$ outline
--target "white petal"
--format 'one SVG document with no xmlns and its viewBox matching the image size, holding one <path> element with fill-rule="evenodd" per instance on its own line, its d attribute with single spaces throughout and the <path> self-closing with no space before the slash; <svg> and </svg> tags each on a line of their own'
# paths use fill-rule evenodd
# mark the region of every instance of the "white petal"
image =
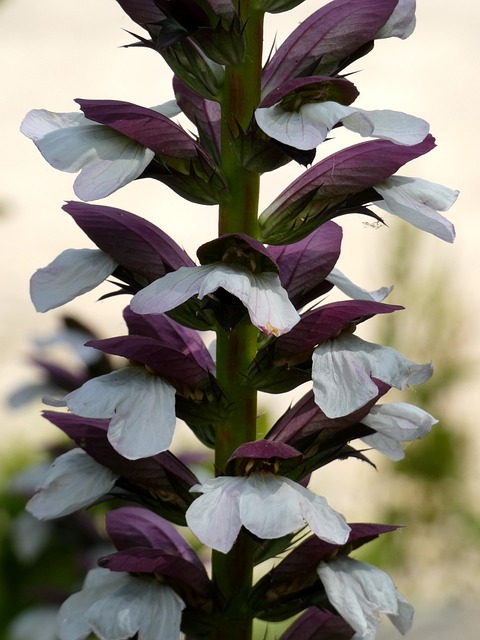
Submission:
<svg viewBox="0 0 480 640">
<path fill-rule="evenodd" d="M 162 379 L 149 373 L 145 368 L 132 366 L 89 380 L 79 389 L 64 397 L 71 412 L 85 417 L 98 418 L 111 418 L 108 433 L 108 438 L 113 447 L 125 458 L 136 459 L 151 456 L 168 449 L 171 443 L 176 420 L 175 411 L 175 389 Z"/>
<path fill-rule="evenodd" d="M 401 390 L 411 384 L 421 384 L 431 377 L 433 370 L 431 364 L 419 365 L 407 359 L 397 351 L 391 348 L 367 342 L 351 334 L 343 333 L 337 338 L 321 344 L 314 350 L 312 361 L 312 371 L 313 387 L 316 403 L 328 417 L 339 417 L 347 415 L 364 405 L 378 394 L 378 390 L 371 378 L 372 376 Z"/>
<path fill-rule="evenodd" d="M 451 222 L 436 211 L 447 211 L 453 204 L 457 198 L 459 192 L 444 186 L 420 179 L 401 176 L 392 176 L 383 182 L 373 187 L 382 196 L 383 200 L 375 202 L 377 206 L 405 220 L 411 224 L 448 242 L 453 242 L 455 235 L 455 231 Z"/>
<path fill-rule="evenodd" d="M 177 270 L 169 273 L 150 284 L 135 295 L 132 299 L 130 305 L 133 312 L 140 314 L 160 314 L 175 308 L 193 296 L 199 293 L 203 279 L 215 269 L 216 265 L 205 265 L 194 267 L 181 267 Z"/>
<path fill-rule="evenodd" d="M 242 299 L 232 282 L 232 289 L 226 289 L 241 299 L 248 310 L 251 322 L 267 335 L 279 336 L 289 331 L 299 322 L 300 316 L 289 299 L 287 293 L 281 285 L 279 277 L 276 273 L 268 272 L 253 274 L 247 272 L 250 282 L 250 289 L 246 291 Z M 226 283 L 223 287 L 228 288 Z"/>
<path fill-rule="evenodd" d="M 181 612 L 185 605 L 171 588 L 153 581 L 148 581 L 120 572 L 111 572 L 105 569 L 94 569 L 88 573 L 82 591 L 73 595 L 63 604 L 59 611 L 57 631 L 60 640 L 85 640 L 92 631 L 102 640 L 125 640 L 138 633 L 140 640 L 156 640 L 160 637 L 165 640 L 178 640 L 180 633 Z"/>
<path fill-rule="evenodd" d="M 400 460 L 405 456 L 401 442 L 411 441 L 422 437 L 431 431 L 433 425 L 439 422 L 432 416 L 418 407 L 406 403 L 399 402 L 374 406 L 368 415 L 362 418 L 361 422 L 375 430 L 378 433 L 362 438 L 363 442 L 394 460 Z"/>
<path fill-rule="evenodd" d="M 144 581 L 133 576 L 126 576 L 130 578 L 119 588 L 105 597 L 100 599 L 90 607 L 86 615 L 90 628 L 102 640 L 115 640 L 132 638 L 138 630 L 140 640 L 178 640 L 180 634 L 181 612 L 184 607 L 184 603 L 170 587 L 151 581 Z"/>
<path fill-rule="evenodd" d="M 74 190 L 77 196 L 85 201 L 96 200 L 107 196 L 139 177 L 152 160 L 155 154 L 150 150 L 127 138 L 123 137 L 123 141 L 118 140 L 118 147 L 116 151 L 119 155 L 111 158 L 95 160 L 86 164 L 74 182 Z M 119 147 L 122 141 L 122 148 Z"/>
<path fill-rule="evenodd" d="M 335 267 L 325 279 L 333 284 L 346 295 L 351 298 L 357 300 L 371 300 L 377 302 L 381 302 L 389 295 L 394 286 L 382 287 L 376 290 L 368 291 L 355 284 L 351 281 L 341 272 Z"/>
<path fill-rule="evenodd" d="M 96 601 L 126 584 L 129 574 L 118 572 L 112 572 L 107 569 L 97 568 L 89 571 L 81 591 L 70 596 L 60 607 L 57 624 L 57 634 L 61 640 L 85 640 L 90 634 L 91 630 L 85 614 Z"/>
<path fill-rule="evenodd" d="M 414 145 L 422 142 L 425 138 L 429 131 L 429 124 L 425 120 L 400 112 L 389 110 L 376 110 L 368 111 L 360 109 L 355 109 L 355 113 L 342 119 L 343 126 L 364 136 L 389 140 L 398 144 L 405 145 Z M 365 120 L 372 126 L 365 126 Z"/>
<path fill-rule="evenodd" d="M 323 142 L 334 125 L 356 110 L 332 101 L 318 103 L 309 103 L 301 106 L 298 112 L 285 111 L 278 103 L 272 107 L 256 109 L 255 116 L 258 126 L 272 138 L 298 149 L 309 150 L 314 148 Z"/>
<path fill-rule="evenodd" d="M 66 128 L 78 126 L 85 124 L 86 120 L 82 112 L 64 113 L 57 113 L 42 109 L 36 109 L 28 112 L 21 124 L 20 131 L 30 139 L 35 141 L 43 137 L 47 134 L 62 128 Z"/>
<path fill-rule="evenodd" d="M 60 306 L 93 289 L 104 281 L 117 268 L 117 263 L 108 255 L 97 249 L 68 249 L 63 252 L 49 265 L 36 271 L 30 279 L 30 296 L 37 311 L 44 312 Z"/>
<path fill-rule="evenodd" d="M 241 493 L 239 505 L 241 523 L 256 536 L 266 539 L 275 539 L 304 527 L 305 523 L 299 504 L 299 494 L 283 478 L 272 474 L 253 473 L 248 477 Z"/>
<path fill-rule="evenodd" d="M 397 598 L 398 614 L 387 614 L 393 625 L 404 635 L 411 629 L 413 621 L 414 609 L 403 595 L 397 591 Z"/>
<path fill-rule="evenodd" d="M 189 527 L 196 537 L 206 545 L 223 553 L 227 553 L 233 545 L 241 528 L 238 505 L 240 493 L 246 481 L 245 478 L 218 477 L 191 488 L 191 492 L 201 492 L 205 494 L 195 499 L 186 512 L 186 520 Z"/>
<path fill-rule="evenodd" d="M 299 321 L 300 317 L 289 300 L 286 292 L 281 286 L 278 274 L 271 272 L 266 272 L 255 275 L 245 268 L 216 263 L 197 267 L 182 267 L 176 271 L 168 274 L 149 285 L 134 296 L 130 305 L 134 312 L 142 314 L 162 313 L 174 308 L 196 294 L 201 299 L 221 287 L 235 296 L 247 307 L 252 323 L 267 334 L 280 335 L 288 331 Z"/>
<path fill-rule="evenodd" d="M 413 610 L 402 595 L 397 591 L 393 582 L 387 574 L 374 566 L 346 557 L 340 557 L 328 563 L 321 562 L 317 570 L 320 578 L 325 588 L 328 598 L 340 615 L 359 633 L 361 638 L 375 639 L 378 626 L 378 619 L 379 613 L 385 613 L 394 618 L 396 624 L 406 632 L 410 627 L 413 614 Z"/>
<path fill-rule="evenodd" d="M 399 0 L 389 19 L 381 29 L 375 34 L 375 39 L 394 37 L 405 39 L 411 35 L 415 29 L 416 23 L 415 11 L 416 7 L 416 0 Z"/>
<path fill-rule="evenodd" d="M 302 515 L 312 531 L 321 539 L 332 544 L 344 544 L 348 539 L 351 529 L 346 522 L 344 517 L 330 507 L 325 499 L 299 484 L 287 478 L 283 480 L 294 488 L 299 495 L 298 499 L 300 504 Z"/>
<path fill-rule="evenodd" d="M 66 515 L 91 504 L 113 488 L 118 476 L 92 459 L 87 453 L 80 449 L 74 449 L 58 457 L 50 468 L 42 483 L 37 488 L 37 492 L 30 500 L 27 505 L 27 510 L 41 520 L 56 518 Z"/>
</svg>

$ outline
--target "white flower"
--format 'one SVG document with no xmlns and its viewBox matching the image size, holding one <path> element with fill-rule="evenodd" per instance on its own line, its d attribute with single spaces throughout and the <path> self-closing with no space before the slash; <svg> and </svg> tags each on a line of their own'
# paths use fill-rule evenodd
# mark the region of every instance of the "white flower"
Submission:
<svg viewBox="0 0 480 640">
<path fill-rule="evenodd" d="M 376 433 L 362 438 L 362 442 L 379 451 L 393 460 L 399 460 L 404 458 L 404 451 L 401 443 L 414 440 L 422 437 L 431 431 L 433 425 L 438 422 L 433 416 L 416 406 L 401 402 L 373 406 L 368 415 L 361 419 L 362 423 L 374 429 Z"/>
<path fill-rule="evenodd" d="M 36 488 L 37 493 L 29 500 L 26 507 L 29 512 L 40 520 L 47 520 L 64 516 L 91 504 L 111 490 L 118 478 L 116 474 L 96 462 L 84 450 L 76 448 L 60 456 L 54 461 L 43 480 Z"/>
<path fill-rule="evenodd" d="M 372 291 L 368 291 L 356 285 L 351 281 L 341 272 L 336 268 L 334 268 L 327 277 L 326 280 L 333 284 L 346 295 L 351 298 L 357 300 L 369 300 L 377 302 L 381 302 L 389 295 L 393 288 L 393 286 L 385 287 Z"/>
<path fill-rule="evenodd" d="M 415 29 L 416 23 L 415 11 L 416 7 L 416 0 L 399 0 L 389 19 L 381 29 L 375 34 L 375 39 L 379 39 L 391 37 L 398 37 L 401 39 L 405 39 L 411 35 Z"/>
<path fill-rule="evenodd" d="M 214 263 L 206 265 L 193 267 L 183 267 L 160 278 L 143 289 L 134 296 L 130 305 L 134 312 L 140 314 L 161 314 L 176 307 L 195 295 L 201 299 L 221 287 L 238 298 L 246 306 L 253 324 L 267 334 L 280 335 L 288 331 L 299 321 L 300 317 L 288 297 L 287 293 L 281 285 L 278 275 L 272 271 L 254 274 L 243 266 Z"/>
<path fill-rule="evenodd" d="M 383 182 L 374 186 L 375 190 L 382 196 L 383 200 L 373 203 L 378 207 L 403 219 L 418 228 L 434 235 L 448 242 L 453 242 L 455 237 L 455 230 L 451 222 L 437 212 L 446 211 L 451 207 L 458 197 L 458 192 L 447 187 L 421 179 L 401 176 L 392 176 Z"/>
<path fill-rule="evenodd" d="M 47 266 L 36 271 L 30 279 L 30 295 L 36 311 L 43 312 L 56 308 L 93 289 L 104 281 L 107 277 L 111 275 L 117 266 L 116 262 L 108 255 L 97 249 L 69 249 L 64 251 Z"/>
<path fill-rule="evenodd" d="M 93 633 L 101 640 L 122 640 L 138 636 L 138 640 L 178 640 L 180 636 L 181 615 L 185 605 L 179 596 L 169 587 L 153 580 L 144 580 L 123 572 L 112 572 L 106 569 L 96 568 L 89 572 L 81 591 L 69 597 L 60 608 L 58 616 L 57 631 L 60 640 L 85 640 Z"/>
<path fill-rule="evenodd" d="M 80 172 L 74 183 L 74 191 L 79 198 L 85 201 L 96 200 L 107 196 L 140 176 L 155 156 L 153 151 L 128 138 L 109 127 L 89 120 L 81 113 L 56 113 L 40 109 L 30 111 L 22 123 L 20 131 L 32 140 L 48 163 L 55 168 L 70 173 Z"/>
<path fill-rule="evenodd" d="M 314 350 L 312 360 L 312 376 L 315 401 L 324 413 L 331 418 L 345 416 L 360 408 L 377 396 L 379 390 L 371 378 L 371 375 L 385 383 L 402 390 L 408 385 L 421 384 L 430 378 L 433 372 L 432 364 L 419 365 L 409 360 L 397 351 L 391 348 L 367 342 L 352 334 L 343 333 L 336 338 L 322 343 Z"/>
<path fill-rule="evenodd" d="M 82 417 L 111 419 L 108 430 L 108 439 L 115 450 L 127 459 L 137 459 L 151 456 L 168 449 L 171 442 L 176 421 L 175 408 L 175 389 L 163 379 L 148 372 L 143 366 L 131 366 L 108 374 L 91 379 L 78 389 L 68 394 L 64 399 L 70 411 Z"/>
<path fill-rule="evenodd" d="M 381 138 L 403 145 L 414 145 L 423 141 L 429 131 L 429 125 L 426 121 L 404 113 L 388 110 L 378 110 L 368 111 L 331 101 L 303 104 L 298 111 L 285 111 L 280 102 L 270 107 L 256 109 L 255 116 L 258 126 L 272 138 L 295 148 L 305 150 L 313 149 L 325 140 L 329 132 L 339 121 L 344 127 L 365 137 Z"/>
<path fill-rule="evenodd" d="M 269 473 L 255 472 L 246 477 L 219 477 L 208 480 L 201 485 L 196 485 L 191 488 L 191 492 L 199 492 L 203 494 L 192 503 L 186 513 L 187 524 L 200 541 L 212 548 L 225 553 L 231 549 L 237 537 L 242 525 L 259 538 L 268 539 L 278 538 L 302 528 L 307 524 L 316 535 L 323 540 L 336 544 L 344 544 L 348 538 L 350 528 L 341 515 L 330 508 L 324 498 L 316 495 L 301 485 L 287 478 Z"/>
<path fill-rule="evenodd" d="M 320 563 L 317 572 L 325 588 L 329 600 L 339 614 L 357 633 L 356 638 L 367 640 L 375 640 L 377 631 L 380 613 L 386 613 L 393 624 L 403 635 L 411 628 L 413 616 L 413 609 L 404 596 L 397 591 L 393 582 L 388 574 L 369 564 L 346 557 L 340 557 L 328 563 Z"/>
</svg>

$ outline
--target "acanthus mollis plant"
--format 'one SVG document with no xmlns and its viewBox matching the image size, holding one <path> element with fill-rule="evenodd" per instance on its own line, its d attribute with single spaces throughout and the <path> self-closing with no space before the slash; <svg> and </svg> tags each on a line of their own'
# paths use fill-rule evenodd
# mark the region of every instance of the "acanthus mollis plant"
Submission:
<svg viewBox="0 0 480 640">
<path fill-rule="evenodd" d="M 28 507 L 39 518 L 56 518 L 99 501 L 127 502 L 107 515 L 107 531 L 117 551 L 99 561 L 100 568 L 88 574 L 82 591 L 68 599 L 59 612 L 58 635 L 63 640 L 134 638 L 155 640 L 185 637 L 209 640 L 250 640 L 254 618 L 275 622 L 299 615 L 282 640 L 375 638 L 379 613 L 385 613 L 403 634 L 411 627 L 413 609 L 384 572 L 349 555 L 361 545 L 396 528 L 378 524 L 351 524 L 308 485 L 312 473 L 336 459 L 367 459 L 366 448 L 374 448 L 396 460 L 404 456 L 402 443 L 427 435 L 436 420 L 421 409 L 402 402 L 378 403 L 390 388 L 421 384 L 432 375 L 432 364 L 417 364 L 396 351 L 356 336 L 357 326 L 376 315 L 400 312 L 401 307 L 383 303 L 391 288 L 366 291 L 337 270 L 343 232 L 334 219 L 352 212 L 382 220 L 373 205 L 452 243 L 454 228 L 439 212 L 450 208 L 458 193 L 444 186 L 396 174 L 407 163 L 435 147 L 426 121 L 397 111 L 363 109 L 355 105 L 359 92 L 349 77 L 353 64 L 385 37 L 407 38 L 416 26 L 413 0 L 335 0 L 319 8 L 295 30 L 262 67 L 264 15 L 292 10 L 300 0 L 117 0 L 137 26 L 136 44 L 157 51 L 173 70 L 174 102 L 151 108 L 113 100 L 78 100 L 80 112 L 58 114 L 42 110 L 30 111 L 21 126 L 54 168 L 79 173 L 73 188 L 84 202 L 69 202 L 63 207 L 98 249 L 67 250 L 31 277 L 31 297 L 38 311 L 57 308 L 107 280 L 113 285 L 108 295 L 131 295 L 124 313 L 126 334 L 87 342 L 92 349 L 123 358 L 123 365 L 87 380 L 55 403 L 69 412 L 48 411 L 45 417 L 67 434 L 77 446 L 56 461 Z M 196 261 L 159 227 L 128 211 L 91 203 L 141 177 L 159 180 L 183 197 L 203 205 L 218 205 L 218 237 L 198 247 Z M 177 418 L 183 419 L 201 443 L 212 450 L 211 477 L 200 481 L 184 462 L 169 451 Z M 262 439 L 257 428 L 257 392 L 284 393 L 310 380 L 312 389 L 281 416 Z M 259 201 L 260 175 L 293 161 L 309 167 L 260 214 Z M 339 125 L 370 139 L 315 161 L 318 147 Z M 183 525 L 207 548 L 197 554 L 176 528 Z M 172 119 L 181 112 L 195 125 L 196 135 L 187 132 Z M 254 584 L 254 567 L 275 557 L 272 568 Z M 216 333 L 213 358 L 201 335 L 208 330 Z M 324 299 L 334 286 L 349 298 L 335 303 Z"/>
</svg>

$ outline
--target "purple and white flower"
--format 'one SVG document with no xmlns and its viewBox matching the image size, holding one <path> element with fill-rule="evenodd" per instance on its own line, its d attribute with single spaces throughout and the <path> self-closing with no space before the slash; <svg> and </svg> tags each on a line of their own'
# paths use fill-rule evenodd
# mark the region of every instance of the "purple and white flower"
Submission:
<svg viewBox="0 0 480 640">
<path fill-rule="evenodd" d="M 319 576 L 325 588 L 329 600 L 341 616 L 356 632 L 355 638 L 363 640 L 375 640 L 379 623 L 379 613 L 385 613 L 397 629 L 404 635 L 411 627 L 413 616 L 413 608 L 404 597 L 397 590 L 390 576 L 372 565 L 343 556 L 329 562 L 321 562 L 317 570 Z"/>
<path fill-rule="evenodd" d="M 402 443 L 418 439 L 429 433 L 434 425 L 438 422 L 433 416 L 416 406 L 401 402 L 373 406 L 369 414 L 361 419 L 362 423 L 375 430 L 375 434 L 360 438 L 364 443 L 395 461 L 404 459 L 404 452 Z"/>
<path fill-rule="evenodd" d="M 312 360 L 312 373 L 313 387 L 316 403 L 328 417 L 333 418 L 345 416 L 360 408 L 378 395 L 378 389 L 372 377 L 401 390 L 407 386 L 421 384 L 430 378 L 433 372 L 431 363 L 417 365 L 392 348 L 374 344 L 348 333 L 343 333 L 336 338 L 322 343 L 314 350 Z"/>
<path fill-rule="evenodd" d="M 252 323 L 265 333 L 277 336 L 289 331 L 301 318 L 290 301 L 287 293 L 281 285 L 278 274 L 274 272 L 264 272 L 255 274 L 243 266 L 216 263 L 192 267 L 183 267 L 160 278 L 137 293 L 131 301 L 131 309 L 137 314 L 159 314 L 171 310 L 196 295 L 201 299 L 221 288 L 240 299 L 247 309 Z"/>
<path fill-rule="evenodd" d="M 186 514 L 187 523 L 194 534 L 206 545 L 221 552 L 226 553 L 231 549 L 240 531 L 242 525 L 252 533 L 260 538 L 271 539 L 279 538 L 302 528 L 307 524 L 316 535 L 323 540 L 336 544 L 344 544 L 348 538 L 350 528 L 341 515 L 329 507 L 326 500 L 288 478 L 264 472 L 255 472 L 246 477 L 217 477 L 191 488 L 192 492 L 203 493 L 190 506 Z"/>
<path fill-rule="evenodd" d="M 86 201 L 96 200 L 107 196 L 140 176 L 153 159 L 155 152 L 111 128 L 88 119 L 81 112 L 57 113 L 42 109 L 34 109 L 27 114 L 21 125 L 20 131 L 33 141 L 43 156 L 51 166 L 62 171 L 73 173 L 80 172 L 74 183 L 74 191 L 79 198 Z M 152 109 L 169 117 L 180 112 L 173 101 Z"/>
<path fill-rule="evenodd" d="M 374 203 L 378 207 L 401 218 L 416 227 L 450 243 L 454 241 L 455 235 L 454 225 L 437 211 L 447 211 L 454 203 L 458 196 L 458 192 L 447 187 L 421 179 L 394 175 L 373 187 L 383 199 Z"/>
<path fill-rule="evenodd" d="M 100 567 L 89 571 L 81 591 L 70 596 L 61 606 L 58 616 L 57 632 L 60 640 L 86 640 L 92 633 L 102 640 L 117 640 L 124 638 L 138 637 L 142 640 L 178 640 L 180 633 L 181 615 L 185 606 L 183 601 L 170 587 L 153 580 L 142 579 L 123 572 L 113 572 Z"/>
</svg>

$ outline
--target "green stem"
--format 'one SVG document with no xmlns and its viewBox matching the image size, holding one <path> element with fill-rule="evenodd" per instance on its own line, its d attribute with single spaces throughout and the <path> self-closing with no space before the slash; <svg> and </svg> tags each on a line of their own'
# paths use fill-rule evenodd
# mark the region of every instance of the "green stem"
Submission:
<svg viewBox="0 0 480 640">
<path fill-rule="evenodd" d="M 219 209 L 219 235 L 230 233 L 245 233 L 253 237 L 257 237 L 257 225 L 260 176 L 245 169 L 241 164 L 235 149 L 235 138 L 247 129 L 254 112 L 260 101 L 263 31 L 263 14 L 257 11 L 252 0 L 241 0 L 241 14 L 245 21 L 246 53 L 242 63 L 225 68 L 225 85 L 222 100 L 222 169 L 228 185 L 228 197 Z M 245 383 L 248 367 L 256 353 L 257 328 L 250 326 L 238 328 L 228 334 L 220 330 L 217 335 L 217 378 L 230 404 L 229 416 L 217 427 L 215 458 L 217 473 L 223 473 L 228 459 L 234 450 L 244 442 L 256 440 L 257 391 Z M 247 607 L 247 599 L 252 585 L 254 544 L 250 537 L 242 532 L 231 551 L 227 555 L 214 551 L 212 558 L 212 576 L 218 594 L 224 605 L 221 627 L 217 631 L 216 640 L 250 640 L 252 636 L 252 620 Z"/>
</svg>

